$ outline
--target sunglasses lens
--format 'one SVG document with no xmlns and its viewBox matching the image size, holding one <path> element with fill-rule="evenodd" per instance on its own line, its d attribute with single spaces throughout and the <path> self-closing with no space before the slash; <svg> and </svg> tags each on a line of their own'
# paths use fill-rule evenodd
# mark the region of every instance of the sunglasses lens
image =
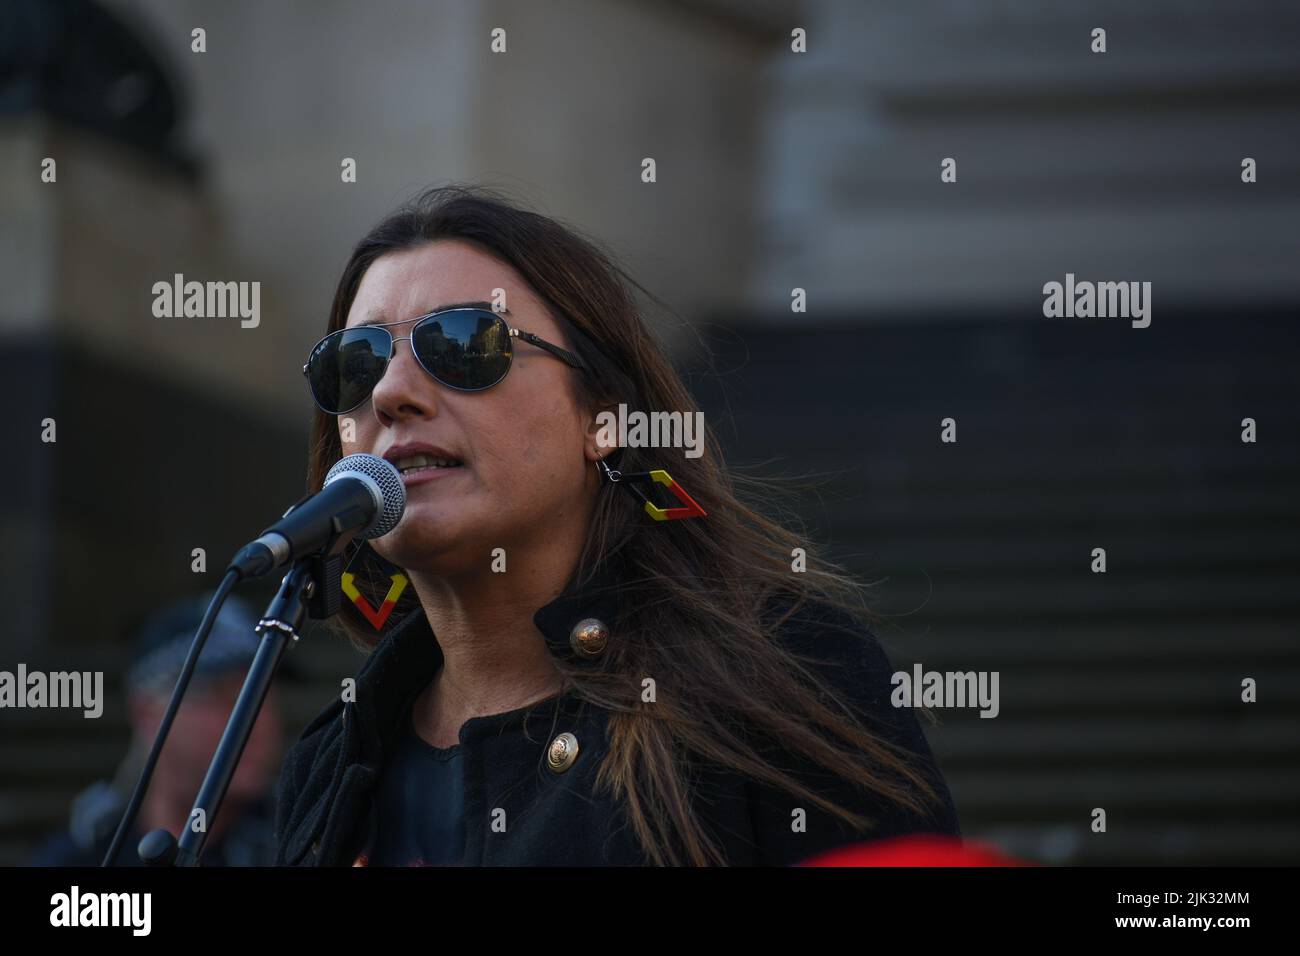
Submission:
<svg viewBox="0 0 1300 956">
<path fill-rule="evenodd" d="M 383 328 L 355 328 L 340 331 L 328 336 L 316 346 L 308 360 L 308 379 L 316 402 L 327 412 L 341 414 L 354 408 L 366 400 L 384 373 L 392 348 L 392 339 Z"/>
<path fill-rule="evenodd" d="M 454 388 L 472 390 L 488 388 L 502 380 L 510 368 L 512 351 L 508 327 L 501 317 L 493 313 L 480 310 L 454 310 L 437 316 L 417 325 L 413 332 L 412 343 L 415 353 L 426 370 L 442 383 Z"/>
</svg>

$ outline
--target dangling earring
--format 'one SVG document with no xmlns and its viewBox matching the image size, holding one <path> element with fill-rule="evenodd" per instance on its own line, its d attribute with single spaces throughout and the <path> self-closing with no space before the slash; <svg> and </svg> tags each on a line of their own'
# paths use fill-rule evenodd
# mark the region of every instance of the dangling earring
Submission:
<svg viewBox="0 0 1300 956">
<path fill-rule="evenodd" d="M 399 601 L 408 588 L 409 580 L 402 569 L 383 558 L 366 542 L 362 542 L 350 560 L 347 569 L 341 574 L 340 585 L 342 593 L 354 606 L 356 611 L 374 628 L 380 637 Z M 363 586 L 371 594 L 367 595 L 362 590 Z"/>
<path fill-rule="evenodd" d="M 608 464 L 603 457 L 598 457 L 596 464 L 598 474 L 603 479 L 602 483 L 606 483 L 610 484 L 615 483 L 621 479 L 621 473 L 610 468 Z"/>
<path fill-rule="evenodd" d="M 706 512 L 665 469 L 657 469 L 645 472 L 625 473 L 610 468 L 603 458 L 598 458 L 596 466 L 608 483 L 622 486 L 642 501 L 647 514 L 656 521 L 678 520 L 708 516 Z M 655 483 L 664 485 L 683 505 L 672 508 L 662 508 L 655 505 L 641 485 Z"/>
</svg>

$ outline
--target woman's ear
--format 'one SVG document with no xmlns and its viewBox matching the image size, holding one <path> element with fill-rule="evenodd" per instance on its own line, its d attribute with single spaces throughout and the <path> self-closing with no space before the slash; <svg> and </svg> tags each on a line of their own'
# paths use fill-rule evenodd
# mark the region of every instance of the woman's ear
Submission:
<svg viewBox="0 0 1300 956">
<path fill-rule="evenodd" d="M 617 406 L 610 404 L 600 405 L 588 421 L 584 446 L 584 452 L 589 461 L 596 461 L 606 457 L 618 448 L 619 429 L 618 425 L 619 421 Z"/>
</svg>

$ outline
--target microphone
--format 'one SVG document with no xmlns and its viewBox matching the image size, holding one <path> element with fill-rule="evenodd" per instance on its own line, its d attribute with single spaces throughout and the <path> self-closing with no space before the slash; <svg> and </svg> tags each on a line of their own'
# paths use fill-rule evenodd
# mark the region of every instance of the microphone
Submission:
<svg viewBox="0 0 1300 956">
<path fill-rule="evenodd" d="M 357 534 L 368 540 L 379 537 L 393 530 L 403 515 L 406 497 L 404 485 L 396 468 L 386 460 L 367 454 L 353 454 L 340 460 L 328 472 L 321 490 L 293 507 L 277 522 L 237 553 L 229 567 L 241 579 L 261 576 L 337 542 L 341 537 L 345 542 Z"/>
</svg>

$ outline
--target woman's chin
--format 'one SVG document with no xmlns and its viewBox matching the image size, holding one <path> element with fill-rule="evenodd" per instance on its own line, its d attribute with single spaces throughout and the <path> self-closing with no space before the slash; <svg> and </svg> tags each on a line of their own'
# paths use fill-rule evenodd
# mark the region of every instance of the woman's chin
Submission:
<svg viewBox="0 0 1300 956">
<path fill-rule="evenodd" d="M 464 537 L 467 531 L 474 524 L 466 516 L 463 508 L 440 503 L 408 499 L 403 515 L 396 528 L 382 539 L 390 549 L 408 549 L 412 547 L 422 550 L 428 548 L 442 550 Z"/>
<path fill-rule="evenodd" d="M 400 525 L 398 529 L 381 539 L 384 543 L 376 549 L 386 560 L 409 570 L 420 570 L 435 574 L 463 573 L 471 565 L 486 565 L 482 555 L 492 549 L 485 551 L 475 535 L 473 543 L 463 523 L 430 526 L 422 521 L 419 526 L 404 528 Z"/>
</svg>

